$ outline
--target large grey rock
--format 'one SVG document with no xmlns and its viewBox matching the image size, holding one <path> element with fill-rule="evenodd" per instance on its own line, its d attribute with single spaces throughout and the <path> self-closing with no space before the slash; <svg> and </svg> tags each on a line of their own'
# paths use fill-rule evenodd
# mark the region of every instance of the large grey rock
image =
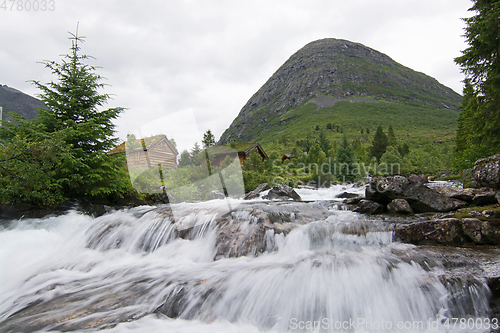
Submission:
<svg viewBox="0 0 500 333">
<path fill-rule="evenodd" d="M 413 211 L 409 204 L 406 200 L 402 199 L 395 199 L 392 201 L 387 206 L 387 210 L 391 213 L 398 213 L 409 214 L 413 213 Z"/>
<path fill-rule="evenodd" d="M 394 231 L 394 234 L 405 241 L 416 244 L 438 244 L 457 245 L 465 243 L 485 244 L 500 245 L 500 223 L 495 221 L 485 221 L 475 218 L 466 218 L 462 219 L 454 218 L 445 218 L 441 219 L 424 221 L 403 225 L 399 225 Z"/>
<path fill-rule="evenodd" d="M 477 187 L 488 187 L 500 189 L 500 153 L 489 157 L 477 160 L 474 167 L 472 171 L 474 179 L 474 185 Z"/>
<path fill-rule="evenodd" d="M 474 188 L 468 188 L 446 187 L 434 187 L 435 190 L 444 195 L 450 198 L 468 202 L 472 202 L 474 198 L 478 193 L 479 190 Z"/>
<path fill-rule="evenodd" d="M 295 192 L 296 191 L 292 188 L 286 185 L 280 184 L 278 184 L 271 189 L 267 195 L 263 197 L 264 199 L 275 200 L 287 200 L 291 199 L 296 201 L 300 201 L 302 200 L 299 194 Z"/>
<path fill-rule="evenodd" d="M 355 205 L 359 203 L 360 201 L 364 199 L 363 197 L 359 196 L 357 197 L 344 199 L 343 202 L 344 204 L 348 204 Z"/>
<path fill-rule="evenodd" d="M 358 207 L 356 209 L 352 210 L 357 213 L 366 214 L 370 215 L 383 212 L 383 206 L 380 204 L 376 202 L 368 200 L 363 199 L 358 203 Z"/>
<path fill-rule="evenodd" d="M 401 176 L 389 177 L 378 179 L 373 179 L 367 187 L 365 191 L 365 195 L 366 199 L 374 201 L 386 206 L 395 199 L 405 199 L 409 204 L 413 211 L 418 213 L 423 212 L 447 212 L 456 209 L 457 203 L 451 199 L 435 190 L 424 185 L 423 183 L 409 180 Z"/>
<path fill-rule="evenodd" d="M 423 221 L 400 226 L 394 230 L 394 234 L 404 240 L 404 241 L 416 244 L 423 244 L 427 243 L 434 244 L 456 244 L 463 243 L 466 239 L 462 230 L 461 221 L 456 218 L 446 218 L 446 219 Z"/>
<path fill-rule="evenodd" d="M 351 198 L 355 198 L 359 197 L 359 195 L 354 193 L 346 192 L 342 192 L 342 193 L 335 196 L 335 198 L 345 198 L 343 199 Z"/>
<path fill-rule="evenodd" d="M 247 200 L 253 199 L 259 197 L 261 192 L 271 189 L 271 188 L 268 183 L 262 183 L 264 184 L 260 184 L 257 188 L 250 192 L 245 195 L 244 199 Z"/>
<path fill-rule="evenodd" d="M 413 174 L 408 177 L 408 178 L 411 182 L 412 181 L 423 183 L 428 183 L 428 177 L 422 174 L 420 175 L 415 175 Z"/>
<path fill-rule="evenodd" d="M 455 200 L 458 204 L 457 208 L 460 208 L 460 206 L 464 206 L 464 202 L 468 203 L 472 203 L 479 206 L 484 205 L 494 204 L 498 201 L 496 197 L 497 192 L 493 189 L 489 188 L 466 188 L 444 187 L 434 187 L 435 190 L 441 194 Z M 463 201 L 460 203 L 458 200 Z"/>
<path fill-rule="evenodd" d="M 489 205 L 494 204 L 498 202 L 496 196 L 497 192 L 492 189 L 484 189 L 483 191 L 479 191 L 474 197 L 473 199 L 473 203 L 478 206 Z"/>
<path fill-rule="evenodd" d="M 490 221 L 482 221 L 478 219 L 474 218 L 465 218 L 462 222 L 462 226 L 464 234 L 473 240 L 476 244 L 500 244 L 500 226 L 498 223 L 494 223 Z"/>
<path fill-rule="evenodd" d="M 453 201 L 454 206 L 452 210 L 459 210 L 457 209 L 463 208 L 469 205 L 469 203 L 465 201 L 460 200 L 451 198 L 452 203 Z"/>
</svg>

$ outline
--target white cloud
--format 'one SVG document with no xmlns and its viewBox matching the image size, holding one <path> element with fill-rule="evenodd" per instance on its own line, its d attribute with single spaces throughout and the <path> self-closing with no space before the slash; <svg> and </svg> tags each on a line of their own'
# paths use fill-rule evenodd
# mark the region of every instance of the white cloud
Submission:
<svg viewBox="0 0 500 333">
<path fill-rule="evenodd" d="M 96 58 L 91 64 L 103 67 L 97 72 L 107 78 L 106 83 L 111 84 L 105 91 L 114 95 L 108 106 L 122 106 L 128 108 L 117 122 L 120 138 L 134 132 L 137 127 L 174 112 L 193 108 L 201 132 L 211 129 L 217 137 L 226 129 L 246 102 L 291 55 L 307 43 L 317 39 L 330 37 L 345 39 L 364 44 L 388 55 L 399 63 L 432 76 L 459 93 L 462 89 L 462 75 L 453 60 L 465 46 L 462 35 L 464 24 L 459 18 L 471 15 L 466 11 L 471 5 L 470 0 L 353 0 L 349 1 L 329 0 L 300 1 L 296 0 L 268 0 L 144 1 L 140 2 L 55 0 L 55 12 L 0 12 L 0 74 L 0 82 L 34 95 L 38 92 L 27 80 L 50 81 L 54 77 L 37 61 L 56 60 L 69 49 L 68 31 L 74 32 L 79 21 L 81 34 L 87 37 L 81 51 Z"/>
</svg>

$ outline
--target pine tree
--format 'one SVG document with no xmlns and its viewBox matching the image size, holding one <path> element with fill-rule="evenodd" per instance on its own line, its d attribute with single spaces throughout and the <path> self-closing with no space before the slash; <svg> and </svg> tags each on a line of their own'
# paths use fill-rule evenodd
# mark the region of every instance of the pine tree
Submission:
<svg viewBox="0 0 500 333">
<path fill-rule="evenodd" d="M 67 134 L 67 142 L 71 145 L 78 156 L 84 158 L 93 156 L 97 153 L 102 155 L 116 144 L 117 139 L 113 137 L 115 125 L 111 121 L 117 118 L 124 108 L 120 107 L 103 110 L 98 109 L 108 102 L 110 96 L 99 92 L 104 86 L 101 76 L 95 73 L 96 67 L 84 63 L 91 56 L 79 54 L 80 48 L 79 43 L 83 42 L 85 38 L 71 33 L 72 46 L 70 54 L 65 55 L 61 62 L 51 61 L 42 62 L 49 69 L 58 77 L 58 82 L 43 84 L 38 81 L 32 81 L 34 85 L 42 91 L 39 97 L 48 109 L 39 109 L 39 118 L 48 133 L 60 130 L 65 130 Z"/>
<path fill-rule="evenodd" d="M 117 139 L 113 137 L 115 125 L 111 122 L 123 111 L 122 107 L 99 110 L 109 100 L 109 95 L 98 92 L 105 86 L 101 82 L 102 77 L 95 73 L 96 67 L 84 63 L 92 57 L 79 53 L 83 37 L 71 33 L 72 44 L 70 48 L 70 53 L 64 56 L 61 62 L 49 61 L 42 62 L 58 79 L 44 85 L 38 81 L 32 81 L 35 86 L 41 90 L 40 97 L 47 109 L 38 109 L 38 118 L 21 123 L 12 130 L 10 135 L 23 135 L 32 142 L 42 142 L 57 136 L 62 142 L 70 147 L 68 153 L 61 162 L 61 166 L 52 172 L 51 176 L 53 181 L 62 191 L 66 197 L 73 197 L 115 194 L 119 196 L 128 189 L 129 183 L 124 181 L 122 172 L 118 166 L 124 161 L 117 156 L 111 157 L 105 153 L 115 146 Z"/>
<path fill-rule="evenodd" d="M 191 153 L 191 157 L 193 158 L 201 152 L 201 149 L 197 141 L 194 145 L 190 152 Z"/>
<path fill-rule="evenodd" d="M 388 144 L 389 146 L 393 146 L 396 147 L 397 145 L 397 139 L 395 134 L 392 125 L 389 125 L 387 136 Z"/>
<path fill-rule="evenodd" d="M 212 133 L 210 129 L 204 133 L 202 143 L 204 148 L 206 149 L 215 145 L 216 144 L 215 137 Z"/>
<path fill-rule="evenodd" d="M 331 147 L 331 144 L 326 135 L 324 131 L 321 131 L 318 139 L 318 143 L 323 152 L 328 156 L 328 153 Z"/>
<path fill-rule="evenodd" d="M 462 72 L 466 75 L 464 91 L 464 97 L 462 101 L 462 112 L 459 117 L 456 138 L 458 165 L 460 169 L 471 168 L 476 159 L 500 152 L 500 20 L 500 1 L 482 0 L 473 0 L 473 6 L 468 10 L 476 12 L 474 16 L 464 19 L 466 23 L 465 36 L 469 47 L 462 51 L 462 56 L 456 58 L 455 62 L 460 65 Z"/>
<path fill-rule="evenodd" d="M 352 145 L 348 141 L 347 136 L 344 134 L 336 155 L 337 165 L 337 176 L 340 180 L 345 181 L 354 181 L 356 177 L 355 170 L 355 162 L 354 151 Z"/>
<path fill-rule="evenodd" d="M 400 147 L 398 147 L 398 152 L 400 153 L 401 157 L 404 157 L 409 154 L 410 150 L 410 149 L 407 143 L 402 143 L 404 144 Z"/>
<path fill-rule="evenodd" d="M 387 148 L 385 153 L 381 156 L 380 162 L 385 165 L 385 175 L 389 175 L 393 176 L 402 172 L 403 160 L 397 148 L 397 147 L 391 145 L 387 147 Z"/>
<path fill-rule="evenodd" d="M 183 150 L 180 155 L 179 164 L 178 162 L 179 167 L 184 167 L 189 165 L 192 163 L 192 159 L 190 154 L 187 150 Z"/>
<path fill-rule="evenodd" d="M 371 156 L 375 157 L 379 162 L 381 157 L 384 154 L 388 145 L 388 139 L 381 126 L 379 126 L 375 134 L 370 152 Z"/>
</svg>

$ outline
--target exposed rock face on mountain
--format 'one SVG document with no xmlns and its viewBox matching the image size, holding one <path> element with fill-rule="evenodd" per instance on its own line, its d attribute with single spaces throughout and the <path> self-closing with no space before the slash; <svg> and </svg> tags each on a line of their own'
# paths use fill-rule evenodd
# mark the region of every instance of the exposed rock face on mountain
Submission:
<svg viewBox="0 0 500 333">
<path fill-rule="evenodd" d="M 241 141 L 252 141 L 255 137 L 255 127 L 259 126 L 266 130 L 266 121 L 271 115 L 281 114 L 309 102 L 316 103 L 318 108 L 332 106 L 339 101 L 362 102 L 367 103 L 376 101 L 372 98 L 395 102 L 411 102 L 437 106 L 455 110 L 462 97 L 425 74 L 416 72 L 395 62 L 388 56 L 361 44 L 344 40 L 328 38 L 311 42 L 290 57 L 250 99 L 241 110 L 238 116 L 220 138 L 220 143 L 227 143 L 234 139 Z"/>
<path fill-rule="evenodd" d="M 39 100 L 16 89 L 9 87 L 5 85 L 0 85 L 0 105 L 3 109 L 3 120 L 10 120 L 12 119 L 8 112 L 14 112 L 22 116 L 26 119 L 34 119 L 37 115 L 36 108 L 45 108 L 44 104 Z"/>
</svg>

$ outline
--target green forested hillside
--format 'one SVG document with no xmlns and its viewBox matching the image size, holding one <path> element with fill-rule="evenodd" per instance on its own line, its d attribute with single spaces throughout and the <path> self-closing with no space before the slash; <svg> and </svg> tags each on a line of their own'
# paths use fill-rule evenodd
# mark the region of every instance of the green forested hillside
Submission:
<svg viewBox="0 0 500 333">
<path fill-rule="evenodd" d="M 295 141 L 312 135 L 319 130 L 327 130 L 327 125 L 331 124 L 328 129 L 327 136 L 334 139 L 340 138 L 341 134 L 345 133 L 352 139 L 358 138 L 363 141 L 370 140 L 370 132 L 374 132 L 378 126 L 387 127 L 391 125 L 397 129 L 399 137 L 409 143 L 424 142 L 443 142 L 453 139 L 456 126 L 456 121 L 459 111 L 424 104 L 392 102 L 381 100 L 375 100 L 371 102 L 363 102 L 339 101 L 334 106 L 319 108 L 313 103 L 307 103 L 295 109 L 290 110 L 284 114 L 275 114 L 268 118 L 265 126 L 258 126 L 258 118 L 255 119 L 255 126 L 251 132 L 255 140 L 265 144 L 281 140 Z M 275 129 L 270 132 L 267 128 Z"/>
</svg>

